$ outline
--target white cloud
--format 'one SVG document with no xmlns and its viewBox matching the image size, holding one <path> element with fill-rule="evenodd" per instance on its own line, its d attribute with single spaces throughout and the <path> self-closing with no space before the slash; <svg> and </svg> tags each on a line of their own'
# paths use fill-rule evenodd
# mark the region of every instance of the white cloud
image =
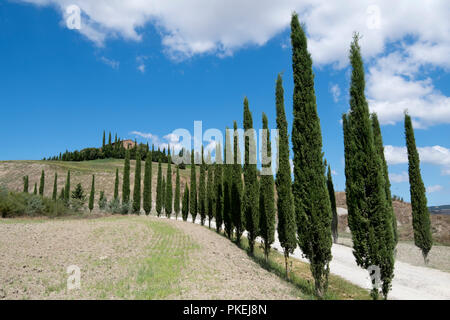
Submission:
<svg viewBox="0 0 450 320">
<path fill-rule="evenodd" d="M 145 63 L 148 58 L 147 56 L 143 56 L 141 55 L 136 57 L 136 62 L 138 63 L 138 67 L 137 68 L 141 73 L 145 73 L 146 69 L 146 65 Z"/>
<path fill-rule="evenodd" d="M 400 183 L 409 181 L 409 177 L 407 172 L 405 171 L 404 171 L 399 174 L 394 173 L 390 173 L 389 176 L 390 182 L 396 183 Z"/>
<path fill-rule="evenodd" d="M 336 104 L 339 100 L 341 95 L 341 91 L 339 86 L 338 84 L 334 84 L 330 86 L 330 91 L 333 97 L 333 100 Z"/>
<path fill-rule="evenodd" d="M 443 187 L 440 185 L 432 185 L 434 186 L 430 186 L 426 188 L 427 193 L 429 193 L 438 192 L 443 190 Z"/>
<path fill-rule="evenodd" d="M 437 146 L 425 147 L 419 147 L 418 150 L 421 163 L 427 163 L 435 165 L 442 167 L 441 173 L 444 175 L 450 174 L 450 149 L 441 146 L 435 145 Z M 407 151 L 407 147 L 399 147 L 388 145 L 384 148 L 386 161 L 390 165 L 401 164 L 408 163 Z"/>
<path fill-rule="evenodd" d="M 103 56 L 100 59 L 103 63 L 109 66 L 114 69 L 118 69 L 120 65 L 120 62 L 110 59 L 107 58 Z"/>
<path fill-rule="evenodd" d="M 142 64 L 137 67 L 137 68 L 141 73 L 145 73 L 146 67 L 144 64 Z"/>
</svg>

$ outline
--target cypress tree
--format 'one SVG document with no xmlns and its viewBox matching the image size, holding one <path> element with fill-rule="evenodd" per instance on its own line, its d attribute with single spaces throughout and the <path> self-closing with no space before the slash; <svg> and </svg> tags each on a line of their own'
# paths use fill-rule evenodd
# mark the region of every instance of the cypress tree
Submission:
<svg viewBox="0 0 450 320">
<path fill-rule="evenodd" d="M 23 185 L 24 183 L 23 191 L 24 193 L 28 193 L 29 191 L 29 178 L 28 176 L 24 176 L 23 179 Z"/>
<path fill-rule="evenodd" d="M 244 118 L 245 142 L 244 180 L 244 212 L 246 229 L 248 233 L 249 247 L 251 253 L 253 254 L 255 241 L 258 235 L 259 223 L 259 198 L 258 194 L 259 190 L 257 178 L 256 155 L 256 144 L 254 135 L 252 115 L 249 109 L 247 96 L 244 100 L 244 113 L 243 120 Z"/>
<path fill-rule="evenodd" d="M 39 190 L 39 195 L 43 196 L 44 194 L 45 178 L 45 174 L 44 170 L 42 170 L 41 174 Z"/>
<path fill-rule="evenodd" d="M 102 151 L 104 151 L 105 145 L 105 129 L 103 132 L 102 147 Z"/>
<path fill-rule="evenodd" d="M 64 190 L 64 198 L 67 204 L 69 203 L 70 197 L 70 169 L 67 174 L 66 182 Z"/>
<path fill-rule="evenodd" d="M 144 183 L 143 200 L 143 207 L 146 214 L 147 215 L 149 215 L 151 211 L 152 205 L 152 156 L 150 152 L 147 152 L 147 154 L 145 162 Z"/>
<path fill-rule="evenodd" d="M 376 113 L 373 113 L 371 116 L 374 138 L 375 148 L 380 158 L 382 163 L 384 183 L 386 202 L 388 207 L 389 215 L 391 216 L 394 245 L 394 250 L 395 252 L 395 247 L 398 241 L 397 228 L 397 220 L 393 209 L 392 200 L 392 196 L 390 188 L 391 184 L 390 183 L 388 171 L 388 167 L 385 159 L 383 142 L 379 122 Z"/>
<path fill-rule="evenodd" d="M 166 215 L 169 219 L 171 215 L 173 210 L 173 198 L 172 179 L 171 158 L 170 154 L 170 150 L 169 148 L 168 163 L 167 176 L 166 180 L 165 203 L 165 209 Z"/>
<path fill-rule="evenodd" d="M 162 177 L 161 192 L 161 203 L 162 211 L 166 212 L 165 211 L 165 204 L 166 188 L 166 182 L 164 177 Z"/>
<path fill-rule="evenodd" d="M 176 217 L 177 220 L 180 212 L 180 179 L 179 172 L 179 168 L 177 165 L 176 170 L 176 185 L 175 190 L 174 205 L 174 209 Z"/>
<path fill-rule="evenodd" d="M 123 179 L 122 192 L 122 203 L 124 204 L 129 203 L 130 199 L 130 153 L 128 149 L 125 154 L 124 165 Z"/>
<path fill-rule="evenodd" d="M 263 126 L 263 130 L 266 130 L 262 137 L 266 139 L 262 141 L 263 148 L 266 152 L 266 157 L 262 163 L 263 170 L 266 169 L 261 176 L 260 181 L 260 192 L 259 194 L 260 198 L 259 206 L 260 210 L 259 229 L 259 234 L 263 240 L 265 257 L 267 262 L 268 259 L 271 245 L 274 241 L 275 225 L 274 191 L 274 183 L 271 165 L 271 147 L 270 136 L 268 126 L 268 120 L 266 114 L 263 112 L 262 118 Z"/>
<path fill-rule="evenodd" d="M 88 207 L 91 213 L 94 207 L 95 188 L 95 175 L 93 175 L 92 178 L 92 182 L 90 195 L 89 200 Z"/>
<path fill-rule="evenodd" d="M 109 132 L 108 145 L 111 146 L 112 142 L 111 132 Z"/>
<path fill-rule="evenodd" d="M 392 217 L 386 202 L 385 189 L 385 181 L 383 175 L 382 161 L 376 149 L 372 125 L 370 118 L 368 104 L 364 95 L 365 84 L 363 63 L 358 42 L 358 35 L 355 33 L 350 50 L 350 58 L 352 69 L 350 92 L 350 113 L 343 116 L 346 184 L 346 198 L 348 210 L 348 224 L 352 233 L 353 245 L 353 251 L 357 264 L 370 272 L 373 267 L 379 268 L 383 295 L 387 298 L 393 276 L 394 259 L 393 255 L 394 243 L 392 225 Z M 375 300 L 379 295 L 378 281 L 374 280 L 371 295 Z"/>
<path fill-rule="evenodd" d="M 158 167 L 157 185 L 156 206 L 157 216 L 159 217 L 161 213 L 162 209 L 162 171 L 161 158 L 159 158 Z"/>
<path fill-rule="evenodd" d="M 429 263 L 427 257 L 433 243 L 431 230 L 430 215 L 427 205 L 426 190 L 422 178 L 420 168 L 420 160 L 415 141 L 414 130 L 412 124 L 411 117 L 407 114 L 405 114 L 405 132 L 408 155 L 408 165 L 412 213 L 415 245 L 421 250 L 425 263 Z"/>
<path fill-rule="evenodd" d="M 223 222 L 223 167 L 221 146 L 220 143 L 216 145 L 215 159 L 214 182 L 215 218 L 216 225 L 216 229 L 219 234 L 221 230 Z"/>
<path fill-rule="evenodd" d="M 239 138 L 237 128 L 237 123 L 238 122 L 234 121 L 234 142 L 233 140 L 234 148 L 234 154 L 233 165 L 231 194 L 232 210 L 232 221 L 235 228 L 236 239 L 236 243 L 240 245 L 240 240 L 244 230 L 243 214 L 242 207 L 242 188 L 243 190 L 242 176 L 241 153 L 239 147 Z"/>
<path fill-rule="evenodd" d="M 233 157 L 231 144 L 230 133 L 228 128 L 226 128 L 225 145 L 224 155 L 225 155 L 224 167 L 223 178 L 223 203 L 224 201 L 223 210 L 223 220 L 224 224 L 225 232 L 228 238 L 231 239 L 233 231 L 232 208 L 231 192 L 232 182 L 233 168 L 232 161 Z"/>
<path fill-rule="evenodd" d="M 213 217 L 214 211 L 214 181 L 213 183 L 214 168 L 212 164 L 208 164 L 207 179 L 207 205 L 208 225 L 210 229 L 211 227 L 211 222 Z"/>
<path fill-rule="evenodd" d="M 277 203 L 277 210 L 278 220 L 277 229 L 279 241 L 284 251 L 286 275 L 289 279 L 289 265 L 288 263 L 289 255 L 293 253 L 297 245 L 296 236 L 296 225 L 293 200 L 292 189 L 291 170 L 289 158 L 289 149 L 288 124 L 286 118 L 284 102 L 284 90 L 282 84 L 282 78 L 279 73 L 277 80 L 276 87 L 276 118 L 278 133 L 278 154 L 279 162 L 276 177 Z"/>
<path fill-rule="evenodd" d="M 141 206 L 141 158 L 139 150 L 136 154 L 135 175 L 134 183 L 133 200 L 133 212 L 137 214 L 141 213 L 140 212 Z"/>
<path fill-rule="evenodd" d="M 188 216 L 189 212 L 189 199 L 190 201 L 189 192 L 189 188 L 187 183 L 186 181 L 185 188 L 183 197 L 182 210 L 182 217 L 183 221 L 187 221 Z"/>
<path fill-rule="evenodd" d="M 62 187 L 59 198 L 60 200 L 64 200 L 65 198 L 65 189 L 66 188 Z"/>
<path fill-rule="evenodd" d="M 114 191 L 114 198 L 116 201 L 119 197 L 119 170 L 120 169 L 116 168 L 115 184 Z"/>
<path fill-rule="evenodd" d="M 33 194 L 36 195 L 37 195 L 37 184 L 36 182 L 34 186 L 34 190 Z"/>
<path fill-rule="evenodd" d="M 322 297 L 327 290 L 329 269 L 329 263 L 332 257 L 331 252 L 332 241 L 331 232 L 331 207 L 325 177 L 325 169 L 323 165 L 322 142 L 320 123 L 317 110 L 314 88 L 314 78 L 311 57 L 307 49 L 307 40 L 303 29 L 299 23 L 297 14 L 293 13 L 291 24 L 291 37 L 294 83 L 293 108 L 293 122 L 292 139 L 294 155 L 294 177 L 293 190 L 295 205 L 299 245 L 303 253 L 310 260 L 310 268 L 315 281 L 315 289 L 317 297 Z"/>
<path fill-rule="evenodd" d="M 52 197 L 53 200 L 55 201 L 57 198 L 57 173 L 55 173 L 54 182 Z"/>
<path fill-rule="evenodd" d="M 200 170 L 199 185 L 198 206 L 199 211 L 201 220 L 201 224 L 203 227 L 206 217 L 206 170 L 204 160 L 204 151 L 203 146 L 202 144 L 201 155 L 201 161 Z"/>
<path fill-rule="evenodd" d="M 334 243 L 337 243 L 338 237 L 338 218 L 336 204 L 336 200 L 333 182 L 332 180 L 331 169 L 330 165 L 328 165 L 327 180 L 327 186 L 330 199 L 331 208 L 332 212 L 332 218 L 331 229 Z"/>
<path fill-rule="evenodd" d="M 192 218 L 194 223 L 196 218 L 197 212 L 197 200 L 196 175 L 196 171 L 194 159 L 194 150 L 192 150 L 191 157 L 191 166 L 190 187 L 190 203 L 189 207 Z"/>
</svg>

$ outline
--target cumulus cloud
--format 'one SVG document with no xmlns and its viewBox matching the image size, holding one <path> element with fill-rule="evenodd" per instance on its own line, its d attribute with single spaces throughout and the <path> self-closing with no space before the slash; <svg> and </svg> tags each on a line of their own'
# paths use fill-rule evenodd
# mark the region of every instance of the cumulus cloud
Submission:
<svg viewBox="0 0 450 320">
<path fill-rule="evenodd" d="M 341 91 L 339 86 L 338 84 L 334 84 L 330 86 L 330 91 L 333 97 L 333 100 L 336 104 L 339 100 L 341 95 Z"/>
<path fill-rule="evenodd" d="M 429 193 L 438 192 L 443 190 L 443 187 L 440 185 L 432 185 L 434 186 L 430 186 L 426 188 L 427 193 Z"/>
<path fill-rule="evenodd" d="M 437 146 L 419 147 L 418 150 L 420 159 L 422 163 L 427 163 L 439 166 L 442 168 L 441 172 L 443 175 L 450 174 L 450 149 L 441 146 L 435 145 Z M 384 148 L 386 161 L 389 165 L 402 164 L 408 163 L 407 151 L 407 147 L 399 147 L 388 145 Z"/>
<path fill-rule="evenodd" d="M 120 65 L 120 62 L 110 59 L 107 58 L 103 56 L 100 59 L 103 63 L 109 66 L 114 69 L 118 69 Z"/>
</svg>

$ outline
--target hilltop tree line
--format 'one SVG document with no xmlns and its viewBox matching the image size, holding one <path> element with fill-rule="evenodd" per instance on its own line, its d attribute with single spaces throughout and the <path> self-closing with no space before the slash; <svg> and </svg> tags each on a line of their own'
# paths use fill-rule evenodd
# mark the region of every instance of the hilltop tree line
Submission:
<svg viewBox="0 0 450 320">
<path fill-rule="evenodd" d="M 291 21 L 292 64 L 294 81 L 293 102 L 293 121 L 291 135 L 293 157 L 291 170 L 288 125 L 285 109 L 282 74 L 277 76 L 275 87 L 276 126 L 278 130 L 277 146 L 272 146 L 269 133 L 263 136 L 262 146 L 265 156 L 259 171 L 256 164 L 256 140 L 254 135 L 245 133 L 243 153 L 239 147 L 238 123 L 234 120 L 233 129 L 226 128 L 224 146 L 217 142 L 214 162 L 206 161 L 203 146 L 200 154 L 190 151 L 190 181 L 185 184 L 181 195 L 180 166 L 172 167 L 170 146 L 166 155 L 167 169 L 164 176 L 162 169 L 163 158 L 160 151 L 150 151 L 148 145 L 142 145 L 123 151 L 122 198 L 119 199 L 120 174 L 118 168 L 115 176 L 114 197 L 108 204 L 103 191 L 98 204 L 114 213 L 139 214 L 143 208 L 147 216 L 153 210 L 152 193 L 152 161 L 145 161 L 142 192 L 141 187 L 141 161 L 152 159 L 158 161 L 155 209 L 157 216 L 176 217 L 180 214 L 185 222 L 191 214 L 192 223 L 199 219 L 201 225 L 215 223 L 215 229 L 240 245 L 245 232 L 247 237 L 249 254 L 254 255 L 257 238 L 261 238 L 265 259 L 269 258 L 271 245 L 275 242 L 276 232 L 285 258 L 286 277 L 290 278 L 289 257 L 298 246 L 309 261 L 316 295 L 321 298 L 325 296 L 328 288 L 332 243 L 338 240 L 338 220 L 331 166 L 324 159 L 320 121 L 317 110 L 312 62 L 304 29 L 295 13 Z M 398 241 L 397 224 L 393 208 L 388 171 L 379 121 L 376 114 L 370 114 L 365 94 L 364 67 L 359 44 L 359 35 L 355 34 L 351 43 L 349 57 L 352 70 L 350 84 L 350 111 L 342 117 L 344 138 L 346 189 L 349 227 L 352 233 L 353 251 L 357 264 L 370 272 L 377 268 L 381 277 L 373 280 L 371 294 L 374 299 L 387 298 L 394 275 L 395 249 Z M 409 174 L 415 243 L 422 251 L 425 262 L 432 245 L 430 220 L 411 118 L 405 113 L 405 131 L 409 163 Z M 255 128 L 249 101 L 245 96 L 243 103 L 243 129 L 248 130 Z M 79 183 L 72 193 L 70 206 L 87 199 Z M 67 175 L 65 187 L 61 190 L 60 199 L 69 205 L 70 170 Z M 130 159 L 136 159 L 133 195 L 130 190 Z M 278 166 L 275 177 L 270 159 L 274 148 L 278 150 Z M 95 192 L 95 177 L 93 175 L 88 207 L 92 211 Z M 39 192 L 41 197 L 44 192 L 45 174 L 42 170 Z M 261 119 L 263 129 L 268 129 L 268 116 L 263 113 Z M 103 140 L 102 152 L 110 151 L 111 139 L 110 134 L 108 144 Z M 28 193 L 29 179 L 24 176 L 24 193 Z M 57 175 L 55 175 L 53 198 L 56 198 Z M 194 164 L 195 157 L 201 160 L 199 165 Z M 35 183 L 34 192 L 38 190 Z"/>
</svg>

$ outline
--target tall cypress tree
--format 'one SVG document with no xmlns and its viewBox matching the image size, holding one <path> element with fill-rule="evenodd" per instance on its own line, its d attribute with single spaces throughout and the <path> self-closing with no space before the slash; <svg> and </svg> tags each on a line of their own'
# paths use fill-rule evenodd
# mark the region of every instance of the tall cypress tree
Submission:
<svg viewBox="0 0 450 320">
<path fill-rule="evenodd" d="M 288 124 L 286 118 L 284 102 L 284 92 L 281 75 L 279 74 L 277 79 L 276 88 L 276 119 L 278 132 L 279 136 L 278 141 L 278 154 L 279 162 L 276 177 L 277 203 L 277 209 L 278 221 L 277 228 L 279 241 L 284 251 L 286 275 L 289 279 L 289 265 L 288 263 L 289 255 L 293 253 L 297 245 L 296 236 L 296 225 L 293 200 L 292 189 L 291 168 L 289 158 L 289 149 Z"/>
<path fill-rule="evenodd" d="M 57 173 L 55 173 L 54 182 L 52 197 L 52 200 L 56 201 L 57 197 Z"/>
<path fill-rule="evenodd" d="M 143 200 L 143 207 L 146 214 L 147 215 L 149 215 L 151 211 L 152 205 L 152 156 L 150 152 L 147 152 L 147 154 L 145 162 L 144 183 Z"/>
<path fill-rule="evenodd" d="M 223 220 L 224 224 L 225 232 L 228 238 L 231 239 L 233 231 L 232 209 L 231 190 L 232 183 L 233 167 L 232 163 L 233 155 L 231 144 L 230 133 L 228 128 L 226 128 L 224 159 L 223 186 L 223 203 L 224 201 L 223 210 Z"/>
<path fill-rule="evenodd" d="M 123 179 L 122 192 L 122 204 L 129 203 L 130 199 L 130 153 L 128 149 L 125 154 L 124 165 Z"/>
<path fill-rule="evenodd" d="M 327 186 L 330 199 L 331 208 L 332 212 L 332 218 L 331 229 L 334 243 L 337 243 L 338 237 L 338 219 L 335 194 L 333 182 L 332 180 L 331 169 L 330 165 L 328 165 L 327 178 Z"/>
<path fill-rule="evenodd" d="M 173 198 L 172 179 L 171 158 L 170 154 L 170 150 L 169 148 L 168 163 L 167 176 L 166 181 L 165 202 L 165 209 L 166 215 L 169 219 L 171 215 L 173 210 Z"/>
<path fill-rule="evenodd" d="M 175 188 L 174 205 L 174 209 L 176 217 L 177 220 L 180 212 L 180 179 L 179 172 L 179 168 L 177 165 L 176 170 L 176 184 Z"/>
<path fill-rule="evenodd" d="M 391 184 L 390 183 L 387 163 L 385 159 L 383 142 L 379 122 L 376 113 L 373 113 L 371 116 L 374 138 L 375 148 L 380 158 L 382 163 L 384 183 L 385 193 L 386 199 L 386 203 L 388 207 L 389 214 L 391 217 L 392 222 L 393 238 L 394 242 L 393 244 L 395 247 L 398 241 L 397 228 L 397 220 L 393 209 L 392 200 L 392 196 L 390 188 Z"/>
<path fill-rule="evenodd" d="M 235 230 L 236 239 L 236 243 L 240 245 L 240 240 L 244 230 L 244 226 L 242 206 L 242 191 L 243 187 L 242 178 L 242 174 L 241 153 L 239 147 L 239 139 L 237 127 L 237 123 L 238 122 L 234 121 L 234 139 L 233 143 L 234 151 L 233 165 L 231 194 L 232 210 L 232 219 Z"/>
<path fill-rule="evenodd" d="M 221 146 L 220 143 L 216 145 L 215 160 L 214 179 L 215 211 L 215 215 L 216 229 L 219 234 L 221 230 L 223 222 L 223 166 Z"/>
<path fill-rule="evenodd" d="M 189 199 L 190 201 L 189 192 L 189 188 L 187 183 L 186 181 L 185 188 L 183 197 L 182 208 L 182 217 L 183 221 L 187 221 L 188 216 L 189 212 Z"/>
<path fill-rule="evenodd" d="M 45 174 L 44 170 L 42 170 L 41 175 L 39 189 L 39 195 L 43 196 L 44 194 L 45 178 Z"/>
<path fill-rule="evenodd" d="M 253 130 L 253 124 L 252 115 L 249 109 L 247 96 L 244 100 L 244 116 L 245 144 L 244 178 L 244 212 L 246 229 L 248 233 L 250 252 L 253 253 L 255 241 L 258 235 L 259 223 L 259 195 L 258 197 L 259 190 L 257 178 L 256 151 L 256 143 Z"/>
<path fill-rule="evenodd" d="M 24 193 L 28 193 L 29 191 L 29 178 L 28 176 L 24 176 L 23 179 L 23 185 L 24 183 L 23 191 Z"/>
<path fill-rule="evenodd" d="M 95 188 L 95 175 L 92 175 L 92 182 L 90 195 L 89 200 L 88 207 L 90 211 L 91 213 L 94 207 Z"/>
<path fill-rule="evenodd" d="M 264 134 L 262 142 L 266 157 L 262 160 L 262 169 L 263 171 L 260 180 L 259 206 L 260 210 L 259 229 L 259 234 L 263 240 L 265 257 L 267 262 L 268 259 L 271 245 L 274 241 L 275 225 L 274 189 L 274 183 L 271 165 L 271 147 L 270 136 L 268 126 L 268 120 L 266 114 L 263 112 L 262 118 Z"/>
<path fill-rule="evenodd" d="M 358 35 L 355 33 L 350 50 L 350 58 L 352 69 L 350 92 L 350 113 L 343 116 L 346 184 L 346 198 L 348 210 L 348 224 L 352 233 L 353 245 L 353 251 L 357 264 L 370 272 L 374 267 L 380 269 L 380 279 L 385 299 L 390 289 L 393 274 L 394 260 L 393 251 L 395 246 L 392 225 L 392 218 L 386 202 L 385 187 L 385 181 L 383 175 L 382 161 L 376 149 L 372 125 L 370 118 L 368 104 L 364 95 L 365 84 L 363 63 L 358 42 Z M 378 283 L 374 279 L 371 294 L 374 299 L 378 299 L 379 293 Z"/>
<path fill-rule="evenodd" d="M 102 147 L 102 151 L 104 151 L 105 145 L 105 129 L 103 132 Z"/>
<path fill-rule="evenodd" d="M 115 181 L 114 194 L 114 198 L 116 201 L 119 197 L 119 170 L 117 167 L 116 172 Z"/>
<path fill-rule="evenodd" d="M 414 236 L 415 245 L 421 250 L 425 263 L 429 263 L 427 257 L 433 243 L 431 230 L 430 215 L 427 205 L 426 190 L 422 178 L 420 168 L 420 158 L 416 146 L 414 133 L 411 118 L 408 114 L 405 114 L 405 128 L 406 142 L 408 154 L 408 165 L 412 212 Z"/>
<path fill-rule="evenodd" d="M 331 205 L 326 185 L 325 170 L 323 163 L 321 128 L 317 110 L 314 88 L 314 78 L 311 57 L 307 49 L 307 40 L 303 29 L 299 23 L 297 14 L 293 14 L 291 22 L 291 38 L 294 84 L 293 107 L 293 122 L 292 139 L 294 155 L 294 177 L 293 190 L 297 222 L 298 238 L 299 245 L 303 253 L 310 260 L 310 268 L 315 281 L 316 296 L 322 297 L 328 286 L 329 263 L 332 257 L 331 252 L 332 241 L 331 236 Z"/>
<path fill-rule="evenodd" d="M 37 195 L 37 183 L 35 183 L 34 188 L 33 194 L 36 195 Z"/>
<path fill-rule="evenodd" d="M 204 225 L 206 215 L 206 170 L 204 160 L 204 151 L 203 146 L 202 144 L 201 153 L 201 161 L 200 170 L 199 185 L 198 206 L 199 211 L 201 219 L 201 225 Z"/>
<path fill-rule="evenodd" d="M 162 211 L 166 212 L 165 211 L 165 204 L 166 188 L 166 182 L 164 177 L 162 177 L 161 190 L 161 201 Z"/>
<path fill-rule="evenodd" d="M 207 179 L 207 205 L 208 225 L 210 229 L 211 227 L 211 222 L 214 215 L 214 181 L 213 183 L 214 168 L 212 164 L 208 164 Z"/>
<path fill-rule="evenodd" d="M 157 216 L 159 217 L 162 211 L 162 204 L 163 206 L 162 199 L 162 171 L 161 158 L 159 158 L 158 165 L 157 185 L 157 191 L 156 189 L 157 194 L 156 195 L 156 206 Z"/>
<path fill-rule="evenodd" d="M 196 167 L 195 163 L 194 158 L 195 157 L 194 150 L 192 150 L 191 157 L 191 166 L 190 187 L 190 203 L 189 207 L 192 218 L 194 223 L 196 218 L 197 212 L 197 203 L 196 172 Z"/>
<path fill-rule="evenodd" d="M 135 174 L 134 184 L 133 197 L 133 212 L 137 214 L 141 213 L 140 212 L 141 206 L 141 158 L 140 153 L 138 150 L 136 153 Z"/>
<path fill-rule="evenodd" d="M 70 169 L 67 174 L 66 183 L 64 189 L 64 199 L 68 205 L 70 198 Z"/>
</svg>

